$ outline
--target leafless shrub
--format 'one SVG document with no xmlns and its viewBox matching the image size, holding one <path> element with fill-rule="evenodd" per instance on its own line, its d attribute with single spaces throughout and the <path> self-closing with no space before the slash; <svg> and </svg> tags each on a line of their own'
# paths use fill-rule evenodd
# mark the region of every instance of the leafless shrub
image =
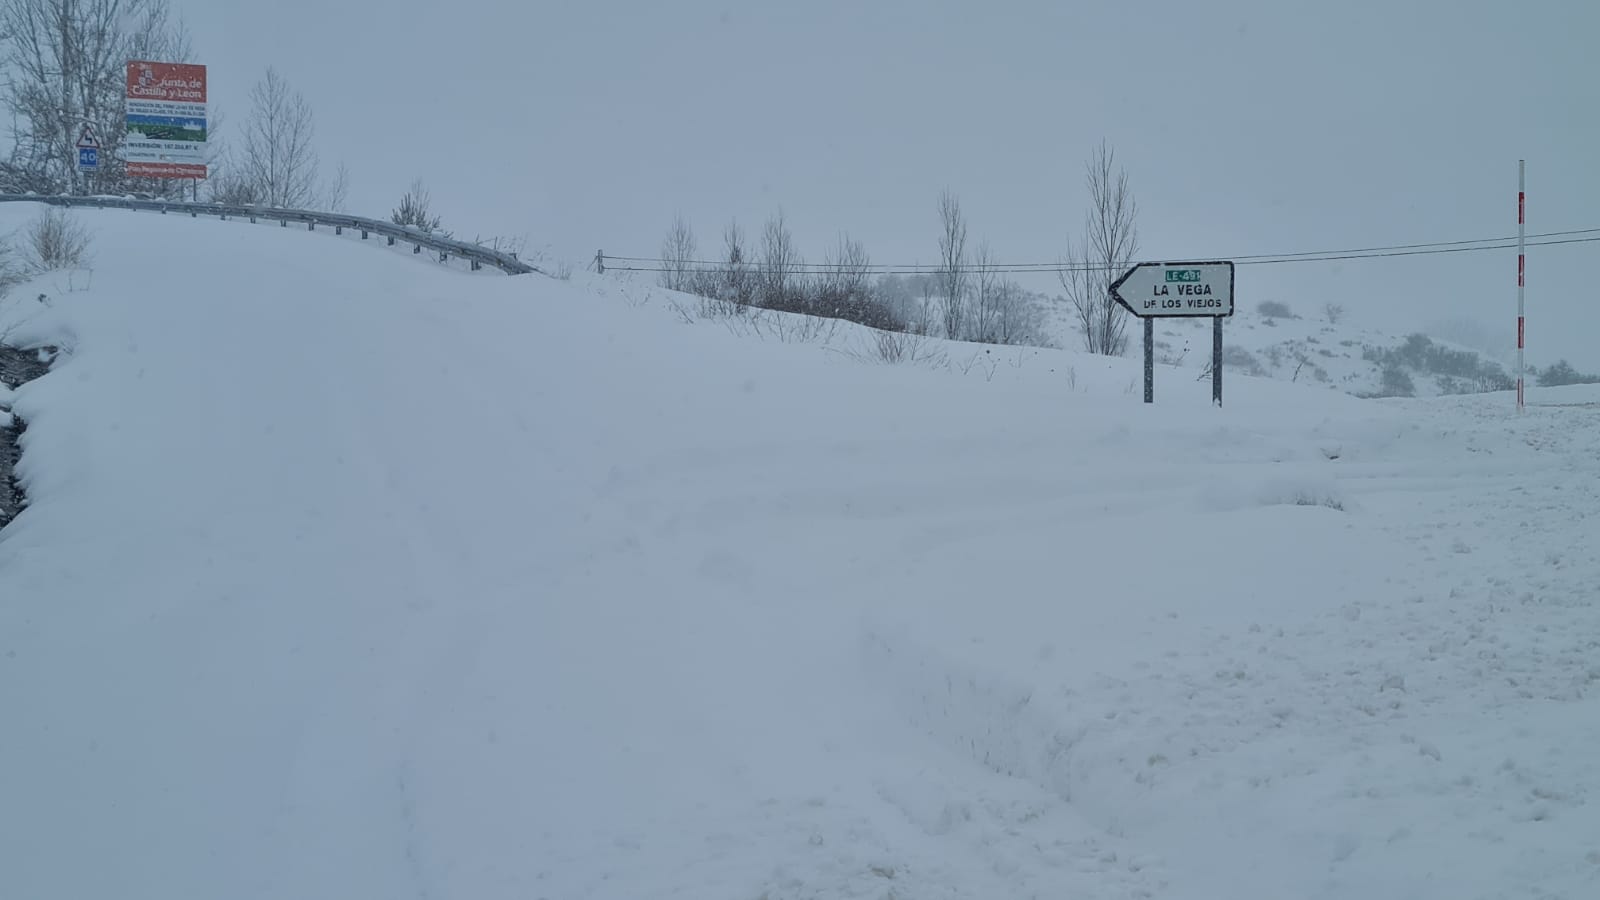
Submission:
<svg viewBox="0 0 1600 900">
<path fill-rule="evenodd" d="M 342 161 L 338 165 L 332 180 L 327 189 L 326 208 L 333 212 L 345 212 L 349 193 L 350 175 L 347 165 Z"/>
<path fill-rule="evenodd" d="M 1257 305 L 1257 312 L 1266 319 L 1268 324 L 1274 324 L 1272 320 L 1277 318 L 1290 319 L 1297 318 L 1287 304 L 1281 301 L 1263 301 Z"/>
<path fill-rule="evenodd" d="M 520 258 L 526 251 L 527 241 L 526 236 L 494 235 L 487 238 L 480 236 L 474 238 L 473 243 L 495 252 L 506 254 L 514 258 Z"/>
<path fill-rule="evenodd" d="M 699 316 L 704 319 L 717 319 L 737 317 L 742 316 L 748 309 L 721 296 L 700 296 L 699 301 Z"/>
<path fill-rule="evenodd" d="M 931 346 L 929 337 L 914 333 L 880 330 L 874 330 L 868 354 L 856 354 L 858 358 L 890 364 L 930 364 L 937 365 L 944 361 L 944 354 Z"/>
<path fill-rule="evenodd" d="M 896 330 L 904 327 L 893 308 L 874 291 L 870 276 L 871 262 L 864 245 L 846 235 L 840 235 L 838 249 L 826 256 L 823 270 L 813 282 L 814 298 L 812 305 L 815 314 L 855 322 L 873 328 Z"/>
<path fill-rule="evenodd" d="M 979 353 L 975 353 L 969 360 L 955 364 L 961 371 L 963 375 L 969 374 L 975 368 L 985 375 L 987 381 L 992 381 L 999 365 L 990 350 L 986 349 Z"/>
<path fill-rule="evenodd" d="M 50 271 L 82 268 L 88 266 L 90 237 L 86 229 L 70 217 L 66 209 L 53 207 L 39 215 L 26 229 L 28 265 L 35 273 Z"/>
<path fill-rule="evenodd" d="M 669 306 L 683 323 L 691 325 L 697 321 L 697 318 L 693 311 L 675 298 L 668 299 Z"/>
<path fill-rule="evenodd" d="M 3 303 L 12 290 L 30 277 L 30 265 L 17 250 L 11 237 L 0 239 L 0 303 Z"/>
<path fill-rule="evenodd" d="M 770 318 L 766 331 L 786 343 L 816 343 L 829 344 L 836 337 L 840 319 L 798 315 L 775 315 Z"/>
<path fill-rule="evenodd" d="M 681 214 L 676 217 L 666 236 L 663 240 L 660 259 L 660 285 L 668 290 L 688 292 L 693 286 L 695 256 L 697 247 L 696 240 L 691 227 Z"/>
<path fill-rule="evenodd" d="M 724 232 L 725 253 L 721 276 L 716 292 L 717 298 L 734 305 L 736 312 L 747 309 L 755 302 L 757 289 L 757 273 L 753 271 L 746 251 L 743 232 L 736 221 L 731 221 Z"/>
</svg>

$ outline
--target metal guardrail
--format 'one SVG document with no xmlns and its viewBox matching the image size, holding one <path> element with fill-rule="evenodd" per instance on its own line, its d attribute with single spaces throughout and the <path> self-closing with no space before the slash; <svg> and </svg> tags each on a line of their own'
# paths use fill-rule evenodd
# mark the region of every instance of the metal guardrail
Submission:
<svg viewBox="0 0 1600 900">
<path fill-rule="evenodd" d="M 341 235 L 345 229 L 359 231 L 363 241 L 375 235 L 385 238 L 388 245 L 411 244 L 418 255 L 425 248 L 437 254 L 441 263 L 454 258 L 468 261 L 475 272 L 487 265 L 512 275 L 536 273 L 547 274 L 513 255 L 474 244 L 429 234 L 385 221 L 344 214 L 272 207 L 139 199 L 126 197 L 17 194 L 0 194 L 0 202 L 30 202 L 77 208 L 123 209 L 171 214 L 244 219 L 254 223 L 260 220 L 275 221 L 286 227 L 290 223 L 304 224 L 309 231 L 325 225 Z"/>
</svg>

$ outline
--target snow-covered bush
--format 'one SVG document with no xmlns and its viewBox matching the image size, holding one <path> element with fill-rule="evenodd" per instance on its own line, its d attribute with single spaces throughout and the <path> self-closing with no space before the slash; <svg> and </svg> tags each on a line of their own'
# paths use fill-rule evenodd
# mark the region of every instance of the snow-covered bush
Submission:
<svg viewBox="0 0 1600 900">
<path fill-rule="evenodd" d="M 26 229 L 26 248 L 28 256 L 28 265 L 35 273 L 84 267 L 89 263 L 90 234 L 62 208 L 50 208 L 37 217 Z"/>
</svg>

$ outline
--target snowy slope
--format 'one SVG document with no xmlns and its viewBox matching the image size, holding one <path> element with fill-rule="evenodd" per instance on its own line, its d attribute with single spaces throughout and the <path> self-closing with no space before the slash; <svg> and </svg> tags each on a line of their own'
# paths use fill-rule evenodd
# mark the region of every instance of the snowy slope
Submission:
<svg viewBox="0 0 1600 900">
<path fill-rule="evenodd" d="M 1264 316 L 1255 305 L 1241 303 L 1235 314 L 1224 321 L 1225 373 L 1245 374 L 1337 390 L 1359 396 L 1406 396 L 1427 397 L 1485 392 L 1501 389 L 1491 378 L 1515 379 L 1511 363 L 1479 348 L 1450 339 L 1445 334 L 1389 333 L 1338 314 L 1332 322 L 1325 311 L 1301 310 L 1287 303 L 1291 316 Z M 1156 358 L 1165 363 L 1190 369 L 1191 377 L 1204 378 L 1212 357 L 1212 320 L 1205 318 L 1158 319 L 1155 326 Z M 1431 345 L 1456 356 L 1452 361 L 1471 370 L 1443 372 L 1403 359 L 1396 361 L 1411 389 L 1397 393 L 1384 383 L 1385 360 L 1374 355 L 1403 347 L 1414 334 L 1423 334 Z M 1044 311 L 1049 343 L 1066 348 L 1082 347 L 1082 338 L 1069 306 L 1059 298 L 1053 301 L 1035 294 L 1035 301 Z M 1127 356 L 1142 359 L 1142 324 L 1129 318 Z"/>
<path fill-rule="evenodd" d="M 1139 403 L 1136 363 L 1054 351 L 926 346 L 923 363 L 875 364 L 868 333 L 700 318 L 688 299 L 614 281 L 466 275 L 317 235 L 238 224 L 107 213 L 80 216 L 97 236 L 92 287 L 48 276 L 17 296 L 50 295 L 15 335 L 68 348 L 52 373 L 17 390 L 12 408 L 29 423 L 21 469 L 32 503 L 0 539 L 0 897 L 934 898 L 1091 896 L 1104 898 L 1579 897 L 1600 890 L 1600 717 L 1595 542 L 1600 389 L 1541 390 L 1520 419 L 1502 396 L 1373 402 L 1301 385 L 1230 376 L 1222 410 L 1190 373 L 1162 367 L 1154 406 Z M 0 210 L 0 231 L 18 227 L 32 210 Z"/>
</svg>

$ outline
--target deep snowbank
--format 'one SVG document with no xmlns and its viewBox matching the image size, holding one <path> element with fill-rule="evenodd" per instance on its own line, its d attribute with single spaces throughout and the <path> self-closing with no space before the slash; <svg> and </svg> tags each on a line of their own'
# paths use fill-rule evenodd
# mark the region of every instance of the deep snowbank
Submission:
<svg viewBox="0 0 1600 900">
<path fill-rule="evenodd" d="M 1226 409 L 1209 406 L 1209 385 L 1164 368 L 1154 407 L 1138 403 L 1136 364 L 1049 352 L 946 347 L 951 369 L 863 363 L 864 336 L 842 329 L 830 348 L 681 319 L 664 293 L 613 281 L 465 276 L 291 230 L 108 214 L 81 217 L 98 235 L 92 289 L 43 280 L 55 303 L 23 330 L 65 341 L 70 354 L 13 400 L 30 423 L 21 470 L 34 503 L 0 539 L 0 889 L 5 896 L 458 897 L 1106 897 L 1569 896 L 1595 885 L 1594 743 L 1592 517 L 1599 412 L 1586 406 L 1536 407 L 1515 421 L 1503 396 L 1382 404 L 1280 383 L 1230 378 Z M 1576 390 L 1535 399 L 1599 400 Z"/>
</svg>

